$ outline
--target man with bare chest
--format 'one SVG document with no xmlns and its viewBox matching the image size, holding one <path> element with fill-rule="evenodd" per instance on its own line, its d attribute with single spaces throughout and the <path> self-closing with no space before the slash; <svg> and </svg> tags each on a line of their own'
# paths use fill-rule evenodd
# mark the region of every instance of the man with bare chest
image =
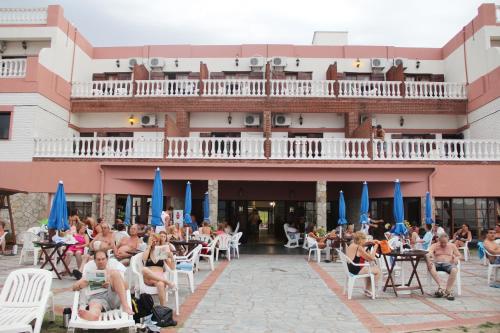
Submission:
<svg viewBox="0 0 500 333">
<path fill-rule="evenodd" d="M 120 243 L 118 244 L 117 249 L 115 254 L 116 258 L 120 260 L 123 264 L 128 264 L 128 262 L 122 262 L 131 257 L 133 252 L 137 250 L 142 242 L 142 241 L 138 236 L 138 228 L 135 224 L 129 227 L 129 237 L 125 237 L 121 239 Z"/>
<path fill-rule="evenodd" d="M 89 246 L 91 250 L 95 251 L 99 250 L 103 250 L 106 251 L 111 249 L 115 254 L 116 252 L 116 248 L 113 235 L 111 231 L 110 226 L 106 223 L 101 223 L 102 233 L 97 234 L 95 238 L 92 241 Z"/>
<path fill-rule="evenodd" d="M 452 289 L 455 282 L 458 271 L 456 266 L 461 256 L 456 246 L 449 242 L 448 235 L 442 233 L 439 237 L 438 242 L 431 245 L 427 256 L 427 263 L 429 272 L 438 285 L 438 289 L 435 294 L 436 297 L 445 297 L 449 300 L 454 300 Z M 437 272 L 439 271 L 443 271 L 449 274 L 445 289 L 442 288 L 442 283 Z"/>
</svg>

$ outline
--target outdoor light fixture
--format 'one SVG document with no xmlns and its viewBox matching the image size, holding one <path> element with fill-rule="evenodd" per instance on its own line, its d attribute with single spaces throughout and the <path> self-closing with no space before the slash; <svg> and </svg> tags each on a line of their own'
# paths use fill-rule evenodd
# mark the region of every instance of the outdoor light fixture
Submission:
<svg viewBox="0 0 500 333">
<path fill-rule="evenodd" d="M 417 60 L 416 63 L 416 68 L 419 69 L 421 63 L 420 60 Z"/>
<path fill-rule="evenodd" d="M 298 68 L 300 64 L 300 60 L 298 57 L 296 60 L 296 65 Z"/>
<path fill-rule="evenodd" d="M 131 126 L 133 126 L 135 122 L 135 119 L 133 115 L 130 115 L 129 119 L 128 120 Z"/>
<path fill-rule="evenodd" d="M 239 60 L 238 56 L 236 56 L 235 61 L 235 66 L 238 67 L 239 65 Z"/>
<path fill-rule="evenodd" d="M 270 206 L 274 208 L 276 204 L 276 203 L 277 202 L 273 201 L 269 203 Z"/>
<path fill-rule="evenodd" d="M 299 124 L 302 125 L 303 123 L 303 119 L 302 114 L 300 114 L 299 119 Z"/>
<path fill-rule="evenodd" d="M 228 124 L 231 124 L 232 122 L 232 117 L 230 112 L 227 118 Z"/>
<path fill-rule="evenodd" d="M 177 67 L 179 66 L 179 62 L 177 58 L 174 62 L 176 68 Z"/>
<path fill-rule="evenodd" d="M 357 58 L 354 64 L 355 64 L 356 68 L 360 68 L 361 64 L 361 62 L 359 58 Z"/>
<path fill-rule="evenodd" d="M 120 61 L 118 58 L 116 61 L 116 65 L 119 69 L 120 65 Z"/>
<path fill-rule="evenodd" d="M 400 126 L 403 127 L 404 125 L 404 121 L 405 121 L 403 117 L 400 117 Z"/>
<path fill-rule="evenodd" d="M 25 51 L 27 48 L 27 42 L 26 41 L 22 41 L 21 45 L 22 43 L 22 47 Z"/>
</svg>

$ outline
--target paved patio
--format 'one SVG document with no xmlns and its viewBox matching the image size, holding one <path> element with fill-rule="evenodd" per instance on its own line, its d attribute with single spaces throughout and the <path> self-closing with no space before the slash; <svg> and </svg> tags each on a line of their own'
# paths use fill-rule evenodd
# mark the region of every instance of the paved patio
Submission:
<svg viewBox="0 0 500 333">
<path fill-rule="evenodd" d="M 244 254 L 240 259 L 218 262 L 215 272 L 210 272 L 206 262 L 201 262 L 201 269 L 195 276 L 196 290 L 194 294 L 189 293 L 186 280 L 181 278 L 180 285 L 181 315 L 177 318 L 179 325 L 174 329 L 163 330 L 167 332 L 317 332 L 403 332 L 440 328 L 476 325 L 487 322 L 500 322 L 500 289 L 486 286 L 486 267 L 481 265 L 475 253 L 470 261 L 462 264 L 462 296 L 457 296 L 455 301 L 433 298 L 430 294 L 434 292 L 435 287 L 428 288 L 425 267 L 422 263 L 418 269 L 426 295 L 417 292 L 397 297 L 390 291 L 383 293 L 375 300 L 368 299 L 361 292 L 362 283 L 358 282 L 351 301 L 342 294 L 343 274 L 339 263 L 323 263 L 307 262 L 304 255 L 258 255 Z M 53 286 L 58 313 L 71 304 L 73 295 L 69 288 L 75 280 L 71 278 L 54 279 Z M 19 268 L 18 256 L 0 256 L 0 285 L 4 282 L 9 271 Z"/>
</svg>

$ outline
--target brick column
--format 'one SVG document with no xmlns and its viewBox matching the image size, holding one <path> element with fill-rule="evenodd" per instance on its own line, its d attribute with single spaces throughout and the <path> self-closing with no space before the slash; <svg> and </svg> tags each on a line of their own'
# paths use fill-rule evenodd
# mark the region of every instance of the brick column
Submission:
<svg viewBox="0 0 500 333">
<path fill-rule="evenodd" d="M 316 223 L 317 227 L 324 227 L 326 230 L 327 224 L 327 181 L 322 180 L 316 182 Z"/>
<path fill-rule="evenodd" d="M 132 71 L 133 85 L 133 92 L 132 90 L 133 95 L 137 95 L 137 85 L 136 80 L 148 80 L 149 78 L 149 72 L 145 66 L 136 64 L 133 69 Z"/>
<path fill-rule="evenodd" d="M 339 84 L 337 80 L 337 62 L 332 63 L 334 64 L 329 65 L 329 66 L 326 73 L 326 79 L 329 80 L 333 80 L 335 81 L 333 85 L 333 91 L 329 91 L 330 94 L 334 93 L 333 94 L 336 96 L 338 96 L 339 92 Z"/>
<path fill-rule="evenodd" d="M 345 137 L 347 138 L 352 137 L 354 130 L 358 127 L 359 119 L 359 113 L 360 112 L 356 111 L 345 112 Z"/>
<path fill-rule="evenodd" d="M 190 128 L 189 121 L 189 113 L 186 111 L 177 111 L 176 114 L 176 122 L 177 128 L 179 132 L 179 136 L 184 137 L 188 137 L 189 135 L 189 126 Z"/>
<path fill-rule="evenodd" d="M 387 81 L 401 81 L 400 86 L 400 90 L 401 96 L 405 97 L 405 90 L 404 79 L 405 81 L 404 74 L 404 69 L 402 64 L 401 64 L 396 67 L 397 66 L 393 66 L 387 71 L 386 76 Z"/>
<path fill-rule="evenodd" d="M 200 62 L 200 68 L 199 87 L 199 94 L 200 96 L 203 95 L 204 91 L 203 81 L 207 79 L 208 79 L 208 69 L 207 65 L 202 62 Z"/>
<path fill-rule="evenodd" d="M 270 83 L 271 77 L 271 69 L 270 64 L 271 63 L 267 62 L 265 68 L 265 78 L 266 82 L 265 83 L 265 92 L 266 96 L 270 96 L 271 90 L 271 81 Z"/>
<path fill-rule="evenodd" d="M 271 140 L 270 142 L 271 134 L 271 112 L 269 111 L 264 111 L 263 114 L 263 129 L 265 140 L 266 138 L 264 145 L 264 156 L 268 159 L 271 155 Z"/>
<path fill-rule="evenodd" d="M 209 206 L 210 224 L 216 226 L 218 222 L 218 180 L 208 180 L 208 188 Z"/>
<path fill-rule="evenodd" d="M 114 194 L 104 194 L 103 209 L 103 214 L 102 218 L 105 220 L 103 221 L 107 223 L 112 226 L 115 222 L 116 200 L 116 195 Z"/>
</svg>

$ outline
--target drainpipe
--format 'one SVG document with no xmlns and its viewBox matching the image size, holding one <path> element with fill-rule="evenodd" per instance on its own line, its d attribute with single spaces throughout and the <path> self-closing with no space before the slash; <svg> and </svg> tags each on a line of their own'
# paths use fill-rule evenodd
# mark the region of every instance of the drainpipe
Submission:
<svg viewBox="0 0 500 333">
<path fill-rule="evenodd" d="M 463 28 L 463 39 L 464 59 L 465 74 L 466 82 L 466 87 L 468 88 L 469 81 L 468 74 L 467 58 L 466 45 L 466 40 L 465 25 Z M 466 125 L 469 125 L 468 104 L 468 103 L 466 103 Z M 473 39 L 474 37 L 474 30 L 473 32 Z"/>
<path fill-rule="evenodd" d="M 103 169 L 102 170 L 102 165 L 99 165 L 100 179 L 100 202 L 99 213 L 99 217 L 102 217 L 103 215 L 103 211 L 104 197 L 103 199 L 104 193 L 104 187 L 105 173 Z"/>
<path fill-rule="evenodd" d="M 435 167 L 431 174 L 429 174 L 428 179 L 428 190 L 432 197 L 432 179 L 437 172 L 436 168 Z"/>
</svg>

